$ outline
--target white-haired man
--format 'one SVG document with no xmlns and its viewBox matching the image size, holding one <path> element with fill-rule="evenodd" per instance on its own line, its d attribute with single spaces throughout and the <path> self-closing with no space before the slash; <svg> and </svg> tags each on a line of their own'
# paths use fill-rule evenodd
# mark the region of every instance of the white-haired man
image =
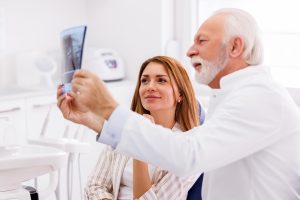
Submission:
<svg viewBox="0 0 300 200">
<path fill-rule="evenodd" d="M 202 199 L 207 200 L 295 200 L 300 198 L 300 112 L 286 90 L 274 82 L 265 66 L 260 65 L 263 59 L 262 47 L 256 23 L 252 16 L 244 11 L 236 9 L 223 9 L 217 11 L 203 23 L 195 35 L 194 42 L 187 54 L 191 59 L 196 72 L 196 80 L 217 89 L 211 100 L 207 113 L 206 123 L 202 126 L 193 129 L 186 134 L 174 136 L 171 131 L 155 125 L 142 117 L 119 106 L 109 93 L 101 80 L 97 76 L 85 71 L 78 71 L 75 75 L 72 83 L 73 91 L 67 96 L 62 95 L 62 88 L 58 88 L 58 105 L 66 118 L 89 127 L 100 133 L 98 140 L 103 143 L 110 145 L 117 150 L 133 157 L 161 167 L 179 175 L 205 172 L 202 190 Z M 80 95 L 76 95 L 76 91 L 80 91 Z M 108 120 L 103 125 L 103 119 Z"/>
</svg>

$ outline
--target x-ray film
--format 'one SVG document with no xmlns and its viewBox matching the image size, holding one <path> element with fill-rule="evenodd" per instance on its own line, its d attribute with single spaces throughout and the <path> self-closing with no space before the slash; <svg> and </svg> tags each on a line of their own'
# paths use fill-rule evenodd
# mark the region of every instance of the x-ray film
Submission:
<svg viewBox="0 0 300 200">
<path fill-rule="evenodd" d="M 81 69 L 81 67 L 83 52 L 85 36 L 87 27 L 85 26 L 78 26 L 76 27 L 72 27 L 61 32 L 61 39 L 63 55 L 63 73 L 62 82 L 64 86 L 63 89 L 64 89 L 64 93 L 71 91 L 71 83 L 73 75 L 75 71 Z"/>
</svg>

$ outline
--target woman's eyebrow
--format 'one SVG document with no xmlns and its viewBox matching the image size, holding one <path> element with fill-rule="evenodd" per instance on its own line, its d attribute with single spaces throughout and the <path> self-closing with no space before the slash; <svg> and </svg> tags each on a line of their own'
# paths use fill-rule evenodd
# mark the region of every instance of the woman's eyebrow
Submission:
<svg viewBox="0 0 300 200">
<path fill-rule="evenodd" d="M 155 77 L 168 77 L 168 75 L 162 74 L 159 74 L 155 75 Z M 149 77 L 151 75 L 145 74 L 143 74 L 142 77 Z"/>
</svg>

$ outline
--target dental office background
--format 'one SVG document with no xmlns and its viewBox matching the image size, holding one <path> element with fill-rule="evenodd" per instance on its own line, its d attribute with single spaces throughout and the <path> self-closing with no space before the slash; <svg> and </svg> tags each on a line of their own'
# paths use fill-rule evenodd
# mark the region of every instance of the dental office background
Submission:
<svg viewBox="0 0 300 200">
<path fill-rule="evenodd" d="M 80 184 L 84 187 L 86 183 L 87 177 L 97 161 L 103 145 L 95 142 L 95 134 L 88 129 L 64 120 L 62 116 L 56 107 L 55 88 L 60 81 L 61 73 L 60 32 L 69 27 L 86 24 L 88 28 L 86 38 L 85 49 L 95 50 L 104 48 L 116 51 L 122 60 L 122 66 L 125 70 L 125 79 L 107 82 L 107 86 L 120 104 L 129 107 L 132 93 L 134 88 L 139 67 L 144 60 L 152 56 L 163 54 L 174 56 L 185 64 L 186 68 L 192 77 L 194 73 L 189 61 L 185 54 L 192 42 L 194 34 L 202 22 L 210 15 L 213 10 L 224 7 L 233 7 L 245 9 L 255 16 L 262 30 L 265 47 L 265 64 L 271 66 L 271 71 L 275 79 L 289 89 L 297 104 L 300 105 L 300 73 L 299 54 L 300 41 L 299 4 L 297 0 L 271 1 L 265 0 L 139 0 L 0 0 L 0 121 L 4 120 L 7 125 L 0 127 L 0 146 L 13 144 L 26 145 L 30 139 L 42 138 L 71 138 L 91 144 L 89 150 L 75 157 L 80 165 L 74 168 L 71 179 L 73 184 L 71 194 L 73 200 L 83 199 Z M 205 87 L 194 84 L 200 101 L 206 108 L 208 104 L 209 89 Z M 69 169 L 63 167 L 60 179 L 60 191 L 61 199 L 67 199 L 67 190 L 66 177 Z M 37 187 L 41 188 L 47 185 L 48 175 L 39 176 Z M 29 180 L 23 184 L 34 185 L 34 180 Z M 47 199 L 56 199 L 54 194 Z M 84 58 L 83 67 L 88 60 Z"/>
</svg>

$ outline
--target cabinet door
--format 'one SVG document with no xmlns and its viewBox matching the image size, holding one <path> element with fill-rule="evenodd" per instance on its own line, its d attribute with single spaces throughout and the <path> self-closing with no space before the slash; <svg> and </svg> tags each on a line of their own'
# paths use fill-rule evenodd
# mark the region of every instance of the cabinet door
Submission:
<svg viewBox="0 0 300 200">
<path fill-rule="evenodd" d="M 50 95 L 46 95 L 33 97 L 28 97 L 26 101 L 27 112 L 26 113 L 27 124 L 28 136 L 31 139 L 38 138 L 43 135 L 48 138 L 58 138 L 62 137 L 65 129 L 65 124 L 66 122 L 56 105 L 56 97 L 54 93 Z"/>
<path fill-rule="evenodd" d="M 0 101 L 0 144 L 6 145 L 13 144 L 25 144 L 26 142 L 26 130 L 25 111 L 24 100 L 9 100 L 11 101 L 5 100 L 7 101 Z"/>
</svg>

